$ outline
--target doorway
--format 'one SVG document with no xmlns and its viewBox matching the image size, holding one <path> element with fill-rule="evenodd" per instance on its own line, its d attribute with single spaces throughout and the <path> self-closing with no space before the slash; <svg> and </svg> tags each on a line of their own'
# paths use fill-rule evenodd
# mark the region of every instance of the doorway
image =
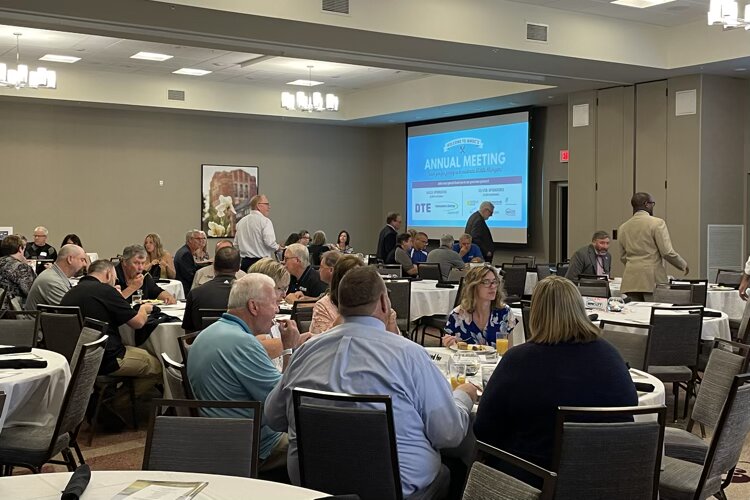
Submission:
<svg viewBox="0 0 750 500">
<path fill-rule="evenodd" d="M 551 263 L 556 262 L 562 262 L 568 260 L 568 183 L 565 181 L 561 182 L 551 182 L 550 189 L 551 200 L 550 201 L 550 212 L 549 217 L 550 225 L 549 229 L 550 243 L 549 254 Z"/>
</svg>

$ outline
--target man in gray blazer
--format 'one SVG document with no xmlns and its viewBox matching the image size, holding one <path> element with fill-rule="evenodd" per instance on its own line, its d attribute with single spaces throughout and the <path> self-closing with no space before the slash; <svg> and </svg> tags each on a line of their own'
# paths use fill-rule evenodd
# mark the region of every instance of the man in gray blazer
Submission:
<svg viewBox="0 0 750 500">
<path fill-rule="evenodd" d="M 593 234 L 591 244 L 577 250 L 572 257 L 570 261 L 570 267 L 565 277 L 576 282 L 582 275 L 609 275 L 611 264 L 611 256 L 608 251 L 610 240 L 609 234 L 605 231 L 598 231 Z"/>
<path fill-rule="evenodd" d="M 491 233 L 486 222 L 494 213 L 494 206 L 490 201 L 485 201 L 480 204 L 479 209 L 471 215 L 466 224 L 464 232 L 471 235 L 473 241 L 481 250 L 485 261 L 492 262 L 494 250 L 494 244 Z"/>
</svg>

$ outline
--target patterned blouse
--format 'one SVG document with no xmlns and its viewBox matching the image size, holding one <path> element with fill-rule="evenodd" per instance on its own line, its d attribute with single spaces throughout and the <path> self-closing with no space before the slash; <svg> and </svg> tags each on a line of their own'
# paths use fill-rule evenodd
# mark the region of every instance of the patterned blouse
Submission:
<svg viewBox="0 0 750 500">
<path fill-rule="evenodd" d="M 27 264 L 18 260 L 11 256 L 0 257 L 0 288 L 4 289 L 7 293 L 2 305 L 0 303 L 0 308 L 9 308 L 10 300 L 15 297 L 19 297 L 22 301 L 26 299 L 33 282 L 36 278 L 36 274 L 33 268 Z"/>
<path fill-rule="evenodd" d="M 489 320 L 485 331 L 483 332 L 473 320 L 472 314 L 464 311 L 460 305 L 454 309 L 449 316 L 445 328 L 446 332 L 459 338 L 459 340 L 471 344 L 479 344 L 488 345 L 494 343 L 498 334 L 510 336 L 517 322 L 511 309 L 507 304 L 502 308 L 492 309 Z"/>
</svg>

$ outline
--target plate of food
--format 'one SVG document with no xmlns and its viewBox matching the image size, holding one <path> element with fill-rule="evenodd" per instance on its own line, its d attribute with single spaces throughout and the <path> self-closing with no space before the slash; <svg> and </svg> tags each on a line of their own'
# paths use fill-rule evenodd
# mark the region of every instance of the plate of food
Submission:
<svg viewBox="0 0 750 500">
<path fill-rule="evenodd" d="M 450 349 L 454 351 L 464 351 L 482 353 L 491 353 L 496 351 L 492 346 L 486 345 L 473 344 L 469 344 L 465 342 L 457 342 L 449 346 Z"/>
<path fill-rule="evenodd" d="M 158 299 L 146 299 L 141 301 L 142 304 L 163 305 L 164 304 L 164 300 Z"/>
</svg>

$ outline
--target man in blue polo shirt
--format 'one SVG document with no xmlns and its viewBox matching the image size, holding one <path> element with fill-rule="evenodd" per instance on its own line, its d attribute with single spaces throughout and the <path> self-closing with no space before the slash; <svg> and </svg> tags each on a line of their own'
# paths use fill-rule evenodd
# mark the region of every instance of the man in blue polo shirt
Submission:
<svg viewBox="0 0 750 500">
<path fill-rule="evenodd" d="M 454 243 L 452 249 L 456 252 L 458 252 L 464 263 L 479 262 L 485 262 L 481 251 L 478 245 L 472 243 L 472 236 L 467 233 L 463 233 L 459 238 L 458 242 Z"/>
<path fill-rule="evenodd" d="M 426 248 L 428 244 L 428 237 L 426 233 L 422 232 L 417 232 L 413 239 L 413 247 L 410 252 L 410 257 L 413 263 L 418 265 L 418 264 L 426 262 L 428 254 Z"/>
</svg>

